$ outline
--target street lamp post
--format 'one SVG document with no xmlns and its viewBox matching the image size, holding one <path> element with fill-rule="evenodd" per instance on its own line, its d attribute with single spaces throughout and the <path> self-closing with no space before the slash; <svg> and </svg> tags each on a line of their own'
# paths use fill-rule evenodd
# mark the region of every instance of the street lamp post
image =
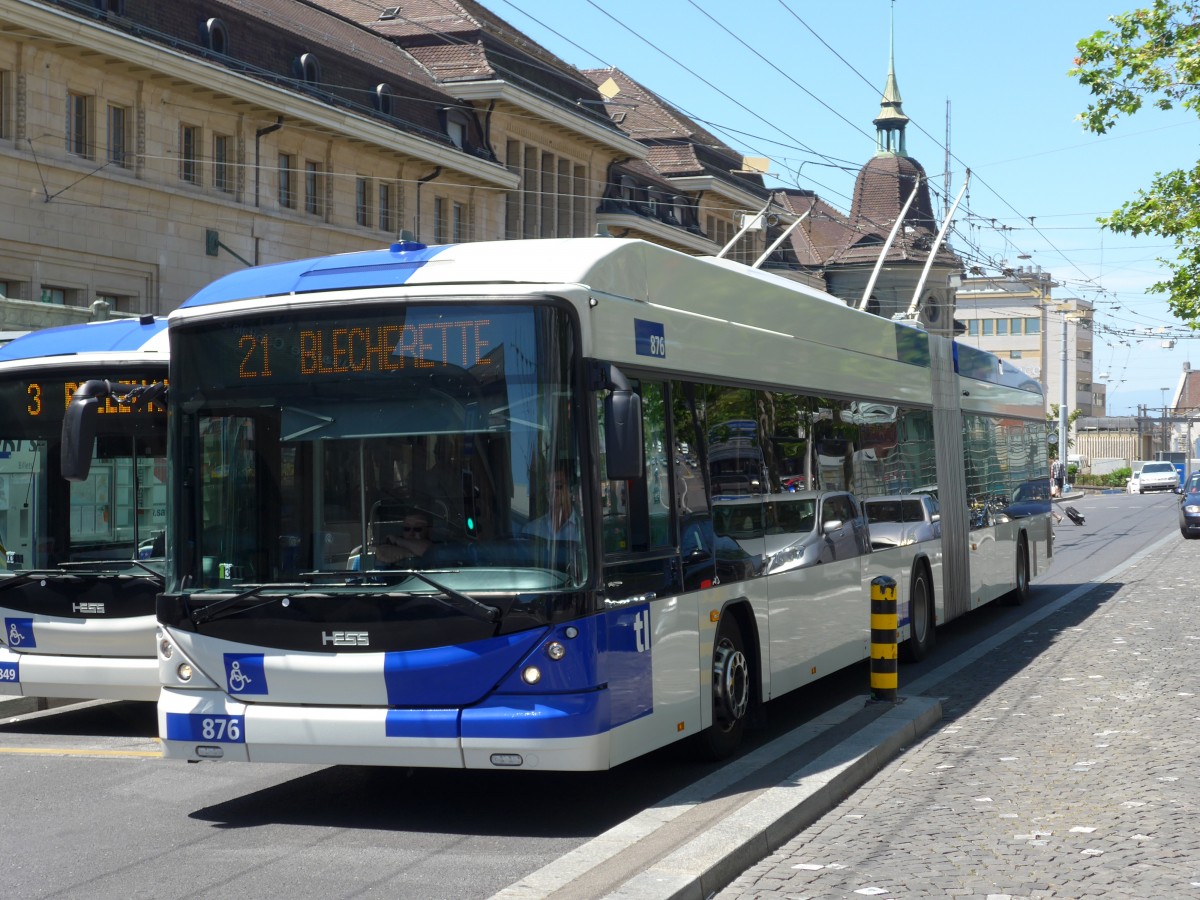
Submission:
<svg viewBox="0 0 1200 900">
<path fill-rule="evenodd" d="M 1162 446 L 1164 453 L 1170 450 L 1167 427 L 1167 408 L 1165 404 L 1165 396 L 1169 388 L 1160 388 L 1162 396 L 1161 418 L 1162 438 Z"/>
<path fill-rule="evenodd" d="M 1066 467 L 1068 457 L 1067 448 L 1068 414 L 1068 327 L 1070 319 L 1069 315 L 1062 315 L 1062 332 L 1060 352 L 1060 388 L 1058 458 Z"/>
</svg>

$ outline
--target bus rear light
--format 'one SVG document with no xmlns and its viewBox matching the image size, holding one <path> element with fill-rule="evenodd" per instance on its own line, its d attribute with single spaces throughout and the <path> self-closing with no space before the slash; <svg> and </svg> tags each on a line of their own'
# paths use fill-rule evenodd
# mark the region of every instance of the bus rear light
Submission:
<svg viewBox="0 0 1200 900">
<path fill-rule="evenodd" d="M 525 668 L 522 672 L 522 678 L 528 685 L 535 685 L 541 681 L 541 673 L 539 668 L 531 665 Z"/>
<path fill-rule="evenodd" d="M 223 750 L 220 746 L 204 745 L 196 745 L 195 752 L 198 757 L 209 759 L 219 759 L 223 757 Z"/>
</svg>

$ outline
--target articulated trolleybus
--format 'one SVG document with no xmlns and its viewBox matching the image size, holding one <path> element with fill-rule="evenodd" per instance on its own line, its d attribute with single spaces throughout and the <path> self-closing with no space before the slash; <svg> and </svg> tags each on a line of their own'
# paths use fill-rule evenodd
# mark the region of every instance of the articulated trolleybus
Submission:
<svg viewBox="0 0 1200 900">
<path fill-rule="evenodd" d="M 65 413 L 78 389 L 89 378 L 109 378 L 119 394 L 160 386 L 168 374 L 166 320 L 146 316 L 34 331 L 0 348 L 0 542 L 4 548 L 0 574 L 0 694 L 52 697 L 155 700 L 160 690 L 155 648 L 155 598 L 164 586 L 163 564 L 166 517 L 166 408 L 155 403 L 124 405 L 109 397 L 95 407 L 93 440 L 82 446 L 88 469 L 78 481 L 67 481 L 60 447 Z"/>
<path fill-rule="evenodd" d="M 732 262 L 694 258 L 643 242 L 594 238 L 391 248 L 247 270 L 216 281 L 171 314 L 169 584 L 159 600 L 160 730 L 168 758 L 600 771 L 685 737 L 718 757 L 733 752 L 756 709 L 771 699 L 869 655 L 869 580 L 885 573 L 899 582 L 905 649 L 917 657 L 930 646 L 935 624 L 1007 593 L 1020 598 L 1050 551 L 1047 515 L 1005 516 L 1003 497 L 1047 472 L 1043 397 L 1014 384 L 995 358 L 854 309 L 830 296 Z M 875 542 L 860 501 L 873 496 L 920 500 L 937 506 L 940 535 Z"/>
</svg>

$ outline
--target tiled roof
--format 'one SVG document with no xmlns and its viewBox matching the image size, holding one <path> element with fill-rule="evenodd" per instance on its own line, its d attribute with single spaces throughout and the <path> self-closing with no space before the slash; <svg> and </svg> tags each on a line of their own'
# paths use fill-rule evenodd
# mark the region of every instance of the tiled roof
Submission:
<svg viewBox="0 0 1200 900">
<path fill-rule="evenodd" d="M 342 15 L 399 45 L 427 68 L 442 86 L 453 93 L 455 82 L 501 80 L 615 130 L 592 83 L 573 68 L 474 0 L 402 0 L 386 3 L 381 0 L 306 0 L 312 4 Z M 395 18 L 379 18 L 385 7 L 398 9 Z"/>
<path fill-rule="evenodd" d="M 262 21 L 277 33 L 284 32 L 312 38 L 314 43 L 349 55 L 364 63 L 386 69 L 417 83 L 433 88 L 434 82 L 430 74 L 411 57 L 404 53 L 396 54 L 394 45 L 379 36 L 329 14 L 322 4 L 310 4 L 293 0 L 213 0 L 212 5 L 224 6 L 231 12 Z"/>
<path fill-rule="evenodd" d="M 738 160 L 740 155 L 677 108 L 618 69 L 614 68 L 582 70 L 582 74 L 598 86 L 611 79 L 621 89 L 609 110 L 610 114 L 622 114 L 621 128 L 628 134 L 639 141 L 664 140 L 686 140 L 722 150 Z"/>
<path fill-rule="evenodd" d="M 845 244 L 831 256 L 829 262 L 847 264 L 873 263 L 878 257 L 882 246 L 919 179 L 920 185 L 915 199 L 905 215 L 905 227 L 898 233 L 885 258 L 890 262 L 925 260 L 937 234 L 937 225 L 933 215 L 926 175 L 920 163 L 911 157 L 894 154 L 881 154 L 872 158 L 860 171 L 856 180 L 849 220 L 852 231 Z M 962 261 L 944 244 L 937 250 L 936 259 L 941 265 L 958 266 Z"/>
<path fill-rule="evenodd" d="M 837 250 L 845 245 L 853 231 L 845 215 L 811 191 L 800 189 L 785 189 L 774 194 L 776 202 L 791 213 L 798 215 L 808 214 L 804 221 L 791 232 L 790 241 L 797 259 L 804 266 L 821 267 Z"/>
<path fill-rule="evenodd" d="M 1179 394 L 1174 400 L 1174 405 L 1177 411 L 1182 410 L 1190 412 L 1200 409 L 1200 371 L 1189 371 L 1184 373 L 1179 390 Z"/>
<path fill-rule="evenodd" d="M 394 91 L 392 117 L 400 128 L 417 132 L 430 139 L 448 142 L 438 121 L 437 109 L 452 101 L 420 63 L 385 40 L 315 6 L 295 0 L 176 0 L 168 4 L 144 4 L 135 16 L 110 18 L 113 27 L 128 28 L 151 40 L 170 40 L 180 51 L 201 54 L 253 78 L 265 80 L 289 89 L 315 94 L 335 104 L 353 105 L 369 113 L 372 109 L 371 92 L 378 83 L 387 82 Z M 220 17 L 229 35 L 228 53 L 215 56 L 201 47 L 196 22 L 208 17 Z M 302 84 L 294 68 L 297 56 L 310 51 L 321 61 L 322 81 L 317 85 Z"/>
<path fill-rule="evenodd" d="M 647 159 L 663 176 L 676 178 L 683 177 L 710 176 L 738 189 L 765 196 L 762 176 L 736 173 L 743 163 L 741 154 L 720 140 L 666 101 L 617 68 L 586 70 L 582 73 L 598 87 L 611 79 L 621 90 L 606 106 L 608 113 L 625 133 L 647 146 Z"/>
</svg>

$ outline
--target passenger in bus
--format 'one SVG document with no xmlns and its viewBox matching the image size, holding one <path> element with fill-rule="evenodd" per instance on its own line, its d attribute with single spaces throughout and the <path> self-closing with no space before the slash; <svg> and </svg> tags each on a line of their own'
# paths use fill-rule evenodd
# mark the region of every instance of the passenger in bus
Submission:
<svg viewBox="0 0 1200 900">
<path fill-rule="evenodd" d="M 580 519 L 576 506 L 575 497 L 569 465 L 558 464 L 551 475 L 547 510 L 545 514 L 528 522 L 521 531 L 524 535 L 549 540 L 580 541 L 582 531 Z"/>
<path fill-rule="evenodd" d="M 382 565 L 394 565 L 405 559 L 414 559 L 423 556 L 432 544 L 430 537 L 430 521 L 422 512 L 410 512 L 405 515 L 400 524 L 399 533 L 387 532 L 381 538 L 375 549 L 376 563 Z"/>
</svg>

